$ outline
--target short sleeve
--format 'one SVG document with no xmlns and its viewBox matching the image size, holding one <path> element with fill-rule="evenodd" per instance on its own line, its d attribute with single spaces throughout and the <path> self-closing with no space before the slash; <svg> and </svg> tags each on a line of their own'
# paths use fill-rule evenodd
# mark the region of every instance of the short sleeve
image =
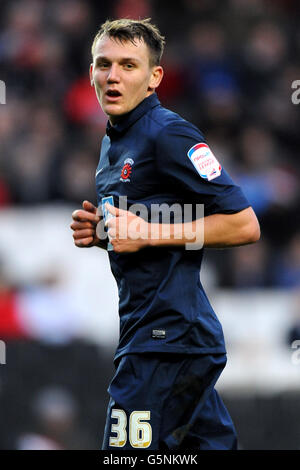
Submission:
<svg viewBox="0 0 300 470">
<path fill-rule="evenodd" d="M 233 213 L 238 212 L 250 206 L 248 201 L 239 186 L 234 183 L 219 161 L 214 155 L 205 141 L 204 137 L 196 127 L 187 121 L 179 121 L 168 125 L 161 130 L 157 139 L 156 155 L 157 169 L 163 181 L 168 184 L 175 185 L 180 193 L 184 192 L 188 197 L 199 203 L 204 204 L 206 216 L 215 213 Z"/>
</svg>

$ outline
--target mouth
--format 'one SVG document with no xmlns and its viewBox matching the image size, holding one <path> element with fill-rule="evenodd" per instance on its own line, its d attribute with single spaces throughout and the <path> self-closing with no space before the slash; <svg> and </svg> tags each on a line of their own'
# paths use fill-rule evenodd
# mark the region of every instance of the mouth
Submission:
<svg viewBox="0 0 300 470">
<path fill-rule="evenodd" d="M 120 92 L 117 90 L 108 90 L 105 95 L 108 101 L 112 101 L 112 102 L 116 101 L 122 96 Z"/>
</svg>

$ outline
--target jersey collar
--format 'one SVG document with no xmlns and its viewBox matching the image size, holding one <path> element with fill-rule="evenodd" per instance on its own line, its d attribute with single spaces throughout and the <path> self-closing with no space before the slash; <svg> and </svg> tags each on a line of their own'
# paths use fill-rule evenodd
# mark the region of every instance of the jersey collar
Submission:
<svg viewBox="0 0 300 470">
<path fill-rule="evenodd" d="M 138 106 L 128 113 L 123 116 L 118 123 L 112 126 L 108 120 L 106 131 L 107 135 L 111 136 L 120 134 L 124 132 L 133 124 L 144 115 L 147 111 L 156 106 L 160 105 L 160 101 L 159 101 L 156 93 L 153 93 L 142 101 Z"/>
</svg>

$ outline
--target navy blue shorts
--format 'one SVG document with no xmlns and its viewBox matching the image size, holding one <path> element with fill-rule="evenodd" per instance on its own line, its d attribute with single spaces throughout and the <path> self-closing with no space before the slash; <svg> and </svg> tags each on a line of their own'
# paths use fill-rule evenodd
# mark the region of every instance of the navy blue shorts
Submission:
<svg viewBox="0 0 300 470">
<path fill-rule="evenodd" d="M 122 357 L 116 365 L 116 371 L 108 390 L 110 396 L 102 450 L 133 450 L 137 449 L 160 450 L 190 449 L 207 450 L 237 450 L 236 432 L 230 416 L 214 386 L 226 363 L 226 354 L 192 356 L 188 355 L 146 353 L 144 354 L 129 354 Z"/>
</svg>

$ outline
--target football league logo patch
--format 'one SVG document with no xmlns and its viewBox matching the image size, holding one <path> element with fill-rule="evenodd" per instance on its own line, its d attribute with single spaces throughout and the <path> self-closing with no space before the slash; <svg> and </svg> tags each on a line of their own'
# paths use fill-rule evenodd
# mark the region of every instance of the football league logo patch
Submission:
<svg viewBox="0 0 300 470">
<path fill-rule="evenodd" d="M 202 143 L 198 143 L 189 150 L 187 154 L 200 176 L 206 180 L 210 181 L 217 177 L 221 175 L 222 168 L 220 164 L 207 144 Z"/>
<path fill-rule="evenodd" d="M 121 172 L 120 181 L 125 182 L 130 182 L 130 176 L 132 172 L 132 167 L 134 163 L 134 162 L 131 158 L 127 158 L 124 162 L 124 164 Z"/>
</svg>

